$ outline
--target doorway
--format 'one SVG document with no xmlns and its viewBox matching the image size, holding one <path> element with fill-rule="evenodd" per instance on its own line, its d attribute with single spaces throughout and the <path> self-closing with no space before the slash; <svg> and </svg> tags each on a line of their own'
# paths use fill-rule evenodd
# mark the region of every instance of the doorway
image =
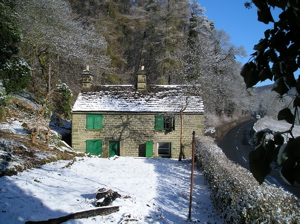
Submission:
<svg viewBox="0 0 300 224">
<path fill-rule="evenodd" d="M 110 141 L 109 144 L 109 157 L 118 156 L 120 156 L 120 145 L 119 141 Z"/>
</svg>

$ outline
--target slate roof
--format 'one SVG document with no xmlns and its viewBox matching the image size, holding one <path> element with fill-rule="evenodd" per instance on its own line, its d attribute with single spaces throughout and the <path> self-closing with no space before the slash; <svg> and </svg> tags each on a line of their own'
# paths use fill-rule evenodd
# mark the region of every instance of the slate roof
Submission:
<svg viewBox="0 0 300 224">
<path fill-rule="evenodd" d="M 195 113 L 200 114 L 204 113 L 204 108 L 202 98 L 198 95 L 197 91 L 189 92 L 188 94 L 183 86 L 177 85 L 162 85 L 152 86 L 145 92 L 137 91 L 135 85 L 104 85 L 98 87 L 98 89 L 91 92 L 84 92 L 80 93 L 72 109 L 73 112 L 145 112 L 168 113 L 180 112 L 187 104 L 187 108 L 183 111 L 186 113 Z"/>
</svg>

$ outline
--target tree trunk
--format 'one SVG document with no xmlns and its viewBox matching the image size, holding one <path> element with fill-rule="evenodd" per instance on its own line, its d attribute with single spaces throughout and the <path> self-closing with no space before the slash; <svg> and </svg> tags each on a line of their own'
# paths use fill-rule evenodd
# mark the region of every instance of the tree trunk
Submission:
<svg viewBox="0 0 300 224">
<path fill-rule="evenodd" d="M 183 140 L 183 111 L 184 110 L 180 111 L 180 119 L 181 123 L 180 128 L 180 150 L 179 159 L 177 160 L 182 161 L 180 160 L 185 159 L 184 151 Z"/>
</svg>

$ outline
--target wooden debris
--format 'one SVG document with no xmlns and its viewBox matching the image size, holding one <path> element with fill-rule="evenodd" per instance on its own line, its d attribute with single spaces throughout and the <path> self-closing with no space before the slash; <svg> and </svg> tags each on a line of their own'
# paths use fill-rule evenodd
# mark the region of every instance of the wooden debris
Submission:
<svg viewBox="0 0 300 224">
<path fill-rule="evenodd" d="M 114 207 L 109 207 L 99 208 L 91 210 L 83 211 L 75 213 L 70 214 L 65 216 L 47 220 L 43 221 L 27 221 L 26 224 L 58 224 L 66 221 L 72 219 L 76 219 L 87 218 L 100 215 L 106 215 L 119 211 L 119 206 L 112 206 Z"/>
<path fill-rule="evenodd" d="M 114 191 L 110 189 L 111 190 L 106 190 L 105 188 L 101 188 L 96 195 L 96 199 L 100 199 L 104 198 L 105 199 L 101 202 L 96 202 L 96 207 L 99 207 L 111 205 L 113 201 L 117 198 L 119 198 L 122 196 L 119 193 Z"/>
<path fill-rule="evenodd" d="M 35 129 L 34 127 L 31 131 L 31 142 L 34 143 L 35 143 L 35 141 L 38 135 L 39 135 L 39 131 L 37 127 Z"/>
<path fill-rule="evenodd" d="M 113 191 L 111 190 L 107 190 L 106 188 L 103 188 L 99 189 L 97 194 L 96 195 L 96 199 L 99 199 L 97 200 L 104 198 L 105 198 L 105 196 L 111 193 L 113 193 Z"/>
</svg>

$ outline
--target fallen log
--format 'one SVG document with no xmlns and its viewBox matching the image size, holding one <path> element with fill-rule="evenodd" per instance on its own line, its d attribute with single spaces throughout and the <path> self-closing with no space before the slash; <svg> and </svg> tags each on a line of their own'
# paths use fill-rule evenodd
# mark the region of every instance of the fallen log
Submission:
<svg viewBox="0 0 300 224">
<path fill-rule="evenodd" d="M 101 215 L 106 215 L 119 211 L 119 206 L 113 206 L 111 207 L 100 208 L 96 209 L 83 211 L 74 213 L 64 216 L 47 220 L 43 221 L 27 221 L 26 224 L 59 224 L 68 220 L 73 219 L 78 219 L 91 217 Z"/>
</svg>

